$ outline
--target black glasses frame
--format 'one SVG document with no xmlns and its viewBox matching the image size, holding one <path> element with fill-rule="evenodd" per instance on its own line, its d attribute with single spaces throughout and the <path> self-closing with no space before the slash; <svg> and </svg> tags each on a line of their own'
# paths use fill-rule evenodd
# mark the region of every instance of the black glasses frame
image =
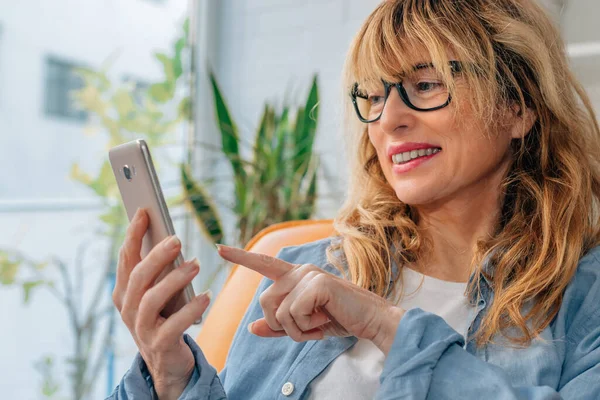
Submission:
<svg viewBox="0 0 600 400">
<path fill-rule="evenodd" d="M 357 97 L 367 99 L 358 93 L 358 83 L 355 83 L 352 88 L 350 95 L 357 115 L 360 121 L 364 123 L 370 123 L 378 121 L 383 114 L 392 87 L 396 87 L 396 88 L 403 103 L 413 110 L 421 112 L 427 112 L 439 110 L 449 105 L 452 99 L 450 93 L 446 102 L 442 105 L 431 108 L 425 108 L 427 109 L 420 108 L 411 103 L 408 95 L 401 81 L 396 83 L 390 83 L 382 80 L 384 87 L 385 94 L 383 108 L 382 106 L 382 111 L 379 116 L 371 120 L 363 118 L 360 113 L 357 101 Z M 449 64 L 453 73 L 461 72 L 462 67 L 461 62 L 457 61 L 450 61 Z M 420 64 L 415 66 L 413 70 L 425 69 L 423 68 L 435 67 L 430 63 L 428 64 Z"/>
</svg>

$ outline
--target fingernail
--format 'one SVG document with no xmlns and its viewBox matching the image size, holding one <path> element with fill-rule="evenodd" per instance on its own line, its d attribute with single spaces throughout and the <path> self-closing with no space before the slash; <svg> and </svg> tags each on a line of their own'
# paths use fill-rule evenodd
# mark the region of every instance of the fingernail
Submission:
<svg viewBox="0 0 600 400">
<path fill-rule="evenodd" d="M 199 268 L 199 263 L 194 261 L 195 259 L 190 262 L 185 264 L 183 267 L 183 272 L 188 273 L 196 272 Z"/>
<path fill-rule="evenodd" d="M 141 219 L 143 212 L 143 208 L 137 208 L 135 216 L 135 220 L 138 221 Z"/>
<path fill-rule="evenodd" d="M 164 245 L 167 250 L 171 251 L 176 249 L 181 243 L 177 236 L 173 235 L 166 241 Z"/>
<path fill-rule="evenodd" d="M 140 208 L 137 208 L 136 212 L 134 214 L 133 218 L 131 219 L 131 223 L 134 223 L 138 221 L 140 217 Z"/>
<path fill-rule="evenodd" d="M 194 265 L 196 265 L 198 267 L 200 267 L 200 264 L 198 259 L 196 258 L 198 257 L 195 257 L 191 260 L 187 262 Z"/>
<path fill-rule="evenodd" d="M 204 292 L 201 294 L 206 296 L 210 299 L 212 299 L 213 295 L 213 292 L 209 289 Z"/>
<path fill-rule="evenodd" d="M 196 297 L 197 301 L 198 301 L 202 304 L 207 304 L 209 303 L 211 299 L 210 298 L 206 293 L 202 293 Z"/>
<path fill-rule="evenodd" d="M 247 328 L 250 333 L 253 333 L 252 328 L 252 327 L 254 324 L 254 322 L 253 322 L 249 324 L 248 324 Z"/>
<path fill-rule="evenodd" d="M 220 244 L 215 244 L 215 248 L 216 246 L 217 251 L 219 251 L 224 247 Z"/>
</svg>

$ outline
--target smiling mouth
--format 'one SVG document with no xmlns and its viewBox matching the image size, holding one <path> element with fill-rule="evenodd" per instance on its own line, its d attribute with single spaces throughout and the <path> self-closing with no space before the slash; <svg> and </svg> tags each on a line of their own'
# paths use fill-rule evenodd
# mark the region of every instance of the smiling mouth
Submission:
<svg viewBox="0 0 600 400">
<path fill-rule="evenodd" d="M 416 159 L 429 156 L 438 153 L 443 149 L 435 147 L 430 148 L 410 151 L 392 155 L 392 160 L 393 164 L 398 165 L 404 164 Z"/>
</svg>

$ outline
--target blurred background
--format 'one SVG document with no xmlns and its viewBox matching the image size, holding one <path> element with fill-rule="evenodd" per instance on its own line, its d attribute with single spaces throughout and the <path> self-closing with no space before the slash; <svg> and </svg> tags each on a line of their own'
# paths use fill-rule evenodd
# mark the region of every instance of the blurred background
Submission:
<svg viewBox="0 0 600 400">
<path fill-rule="evenodd" d="M 186 258 L 199 257 L 203 268 L 194 283 L 197 292 L 211 288 L 216 295 L 229 269 L 216 258 L 213 242 L 243 245 L 261 228 L 288 219 L 333 218 L 345 191 L 344 167 L 340 73 L 347 48 L 363 20 L 379 2 L 374 0 L 65 0 L 0 0 L 0 303 L 3 316 L 0 323 L 0 391 L 5 399 L 94 399 L 107 397 L 129 366 L 137 350 L 110 301 L 117 255 L 126 223 L 106 153 L 111 146 L 141 137 L 150 145 Z M 600 104 L 600 37 L 596 17 L 600 12 L 597 0 L 545 0 L 544 4 L 560 26 L 569 49 L 573 68 L 596 104 Z M 191 327 L 189 333 L 194 336 L 201 327 Z"/>
</svg>

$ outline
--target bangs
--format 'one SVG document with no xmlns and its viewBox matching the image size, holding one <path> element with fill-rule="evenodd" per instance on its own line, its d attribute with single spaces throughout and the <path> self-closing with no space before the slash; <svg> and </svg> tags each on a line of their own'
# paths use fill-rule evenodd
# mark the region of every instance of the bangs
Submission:
<svg viewBox="0 0 600 400">
<path fill-rule="evenodd" d="M 432 64 L 438 70 L 448 87 L 452 86 L 452 77 L 448 54 L 450 46 L 438 38 L 431 30 L 431 22 L 427 22 L 427 16 L 412 12 L 406 12 L 407 2 L 394 2 L 386 1 L 372 13 L 355 39 L 350 51 L 347 66 L 347 82 L 348 86 L 358 83 L 367 86 L 379 84 L 382 79 L 391 82 L 397 82 L 405 72 L 411 71 L 419 64 Z"/>
</svg>

